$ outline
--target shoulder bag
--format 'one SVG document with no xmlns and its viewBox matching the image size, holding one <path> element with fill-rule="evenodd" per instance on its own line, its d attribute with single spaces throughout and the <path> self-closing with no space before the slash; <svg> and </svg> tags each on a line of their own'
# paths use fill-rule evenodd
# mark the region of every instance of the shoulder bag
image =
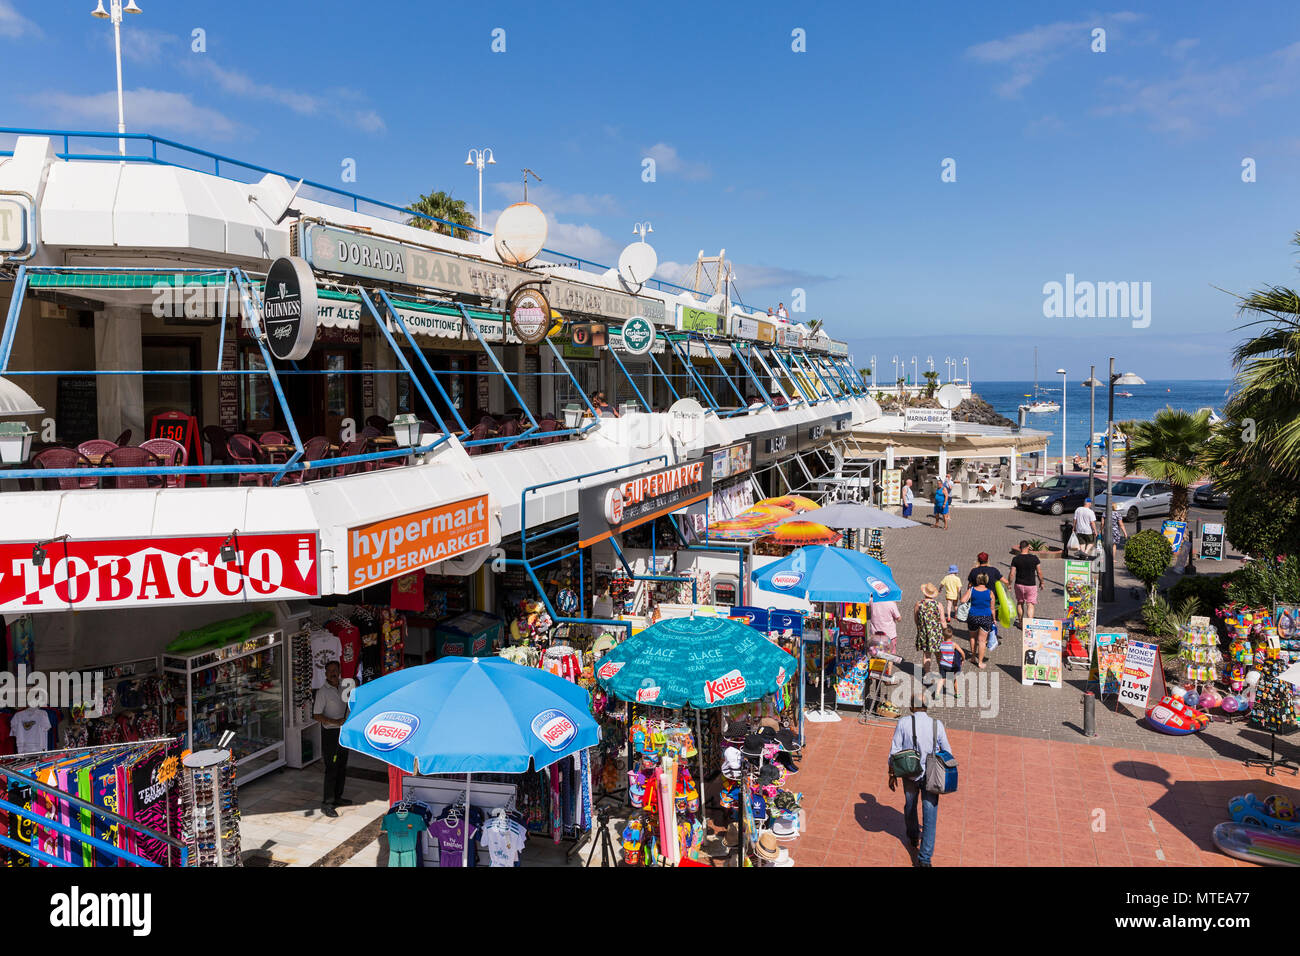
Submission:
<svg viewBox="0 0 1300 956">
<path fill-rule="evenodd" d="M 912 747 L 892 754 L 889 759 L 889 768 L 891 775 L 907 780 L 914 780 L 922 771 L 922 761 L 920 752 L 917 747 L 915 712 L 911 716 L 912 734 Z"/>
<path fill-rule="evenodd" d="M 957 761 L 951 753 L 938 749 L 938 736 L 939 722 L 932 718 L 935 751 L 927 756 L 923 783 L 925 791 L 936 794 L 948 794 L 957 791 L 958 775 Z"/>
</svg>

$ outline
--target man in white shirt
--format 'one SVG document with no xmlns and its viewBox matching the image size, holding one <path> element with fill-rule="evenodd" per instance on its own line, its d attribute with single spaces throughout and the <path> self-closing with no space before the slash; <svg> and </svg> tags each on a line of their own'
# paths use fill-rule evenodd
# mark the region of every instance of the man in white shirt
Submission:
<svg viewBox="0 0 1300 956">
<path fill-rule="evenodd" d="M 1073 525 L 1075 534 L 1079 541 L 1082 550 L 1089 554 L 1093 552 L 1096 539 L 1096 529 L 1097 517 L 1092 508 L 1092 498 L 1087 498 L 1083 504 L 1073 513 Z"/>
<path fill-rule="evenodd" d="M 312 716 L 322 727 L 322 753 L 324 765 L 324 794 L 322 802 L 322 811 L 325 816 L 337 817 L 336 807 L 351 804 L 350 800 L 343 797 L 348 757 L 348 751 L 339 744 L 339 729 L 347 718 L 347 705 L 343 699 L 340 686 L 340 663 L 336 660 L 331 660 L 325 666 L 325 682 L 316 692 Z"/>
<path fill-rule="evenodd" d="M 903 508 L 902 513 L 902 517 L 911 517 L 913 511 L 914 501 L 914 493 L 912 489 L 912 479 L 907 479 L 904 484 L 902 495 Z"/>
<path fill-rule="evenodd" d="M 952 753 L 943 725 L 934 720 L 927 712 L 924 694 L 914 696 L 911 714 L 898 719 L 893 736 L 889 756 L 914 748 L 920 753 L 921 771 L 914 779 L 903 780 L 905 799 L 904 817 L 910 843 L 917 852 L 914 866 L 930 868 L 934 849 L 937 827 L 938 795 L 923 789 L 924 769 L 929 755 L 939 750 Z M 898 779 L 891 771 L 889 778 L 890 791 L 896 791 Z M 922 825 L 918 826 L 918 796 L 922 804 Z"/>
</svg>

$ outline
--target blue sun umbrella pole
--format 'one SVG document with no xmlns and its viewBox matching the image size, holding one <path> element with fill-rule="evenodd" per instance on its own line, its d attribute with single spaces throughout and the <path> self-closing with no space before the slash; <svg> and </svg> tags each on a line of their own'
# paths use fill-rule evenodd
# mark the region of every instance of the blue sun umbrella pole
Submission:
<svg viewBox="0 0 1300 956">
<path fill-rule="evenodd" d="M 526 773 L 530 766 L 539 771 L 575 753 L 600 743 L 600 730 L 590 712 L 588 691 L 541 669 L 524 667 L 502 658 L 446 657 L 432 663 L 395 672 L 359 686 L 349 699 L 349 715 L 340 731 L 340 744 L 413 774 L 466 773 L 466 826 L 462 865 L 467 865 L 470 798 L 473 772 Z"/>
</svg>

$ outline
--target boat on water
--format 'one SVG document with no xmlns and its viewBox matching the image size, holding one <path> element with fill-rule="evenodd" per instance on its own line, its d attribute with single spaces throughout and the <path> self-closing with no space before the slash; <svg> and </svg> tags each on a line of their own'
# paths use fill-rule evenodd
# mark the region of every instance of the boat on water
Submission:
<svg viewBox="0 0 1300 956">
<path fill-rule="evenodd" d="M 1133 392 L 1123 391 L 1115 393 L 1117 397 L 1134 397 Z"/>
<path fill-rule="evenodd" d="M 1025 394 L 1033 400 L 1029 404 L 1021 404 L 1020 408 L 1031 414 L 1055 412 L 1061 411 L 1059 403 L 1047 398 L 1040 398 L 1040 393 L 1048 390 L 1040 388 L 1038 381 L 1038 350 L 1035 346 L 1034 355 L 1035 374 L 1034 391 L 1032 395 Z"/>
</svg>

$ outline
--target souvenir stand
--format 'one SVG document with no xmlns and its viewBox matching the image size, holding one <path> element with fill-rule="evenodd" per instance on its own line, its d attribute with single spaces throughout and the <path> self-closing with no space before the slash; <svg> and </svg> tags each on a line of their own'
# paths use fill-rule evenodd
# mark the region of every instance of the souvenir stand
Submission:
<svg viewBox="0 0 1300 956">
<path fill-rule="evenodd" d="M 540 668 L 523 667 L 502 658 L 449 657 L 391 674 L 357 688 L 339 738 L 342 745 L 380 760 L 417 779 L 402 779 L 402 794 L 395 799 L 383 824 L 398 855 L 389 861 L 398 866 L 467 866 L 481 836 L 492 866 L 515 866 L 523 849 L 523 823 L 510 817 L 513 780 L 532 778 L 556 764 L 581 754 L 599 742 L 599 729 L 590 714 L 590 695 L 580 687 Z M 464 794 L 439 807 L 435 794 L 447 791 L 449 774 L 464 775 L 453 784 Z M 419 848 L 425 835 L 439 840 L 435 854 Z"/>
<path fill-rule="evenodd" d="M 1063 640 L 1065 665 L 1069 669 L 1091 666 L 1094 657 L 1093 648 L 1096 630 L 1097 584 L 1094 564 L 1089 561 L 1067 560 L 1065 564 L 1065 618 L 1063 624 Z"/>
<path fill-rule="evenodd" d="M 701 712 L 749 704 L 775 694 L 783 696 L 797 661 L 753 629 L 737 621 L 712 615 L 664 619 L 615 647 L 596 663 L 596 680 L 609 696 L 629 703 L 629 799 L 634 811 L 624 834 L 624 852 L 627 863 L 678 865 L 684 854 L 700 846 L 705 835 L 700 788 L 706 778 Z M 698 778 L 688 765 L 691 757 L 697 758 Z M 793 730 L 786 738 L 794 745 Z"/>
</svg>

